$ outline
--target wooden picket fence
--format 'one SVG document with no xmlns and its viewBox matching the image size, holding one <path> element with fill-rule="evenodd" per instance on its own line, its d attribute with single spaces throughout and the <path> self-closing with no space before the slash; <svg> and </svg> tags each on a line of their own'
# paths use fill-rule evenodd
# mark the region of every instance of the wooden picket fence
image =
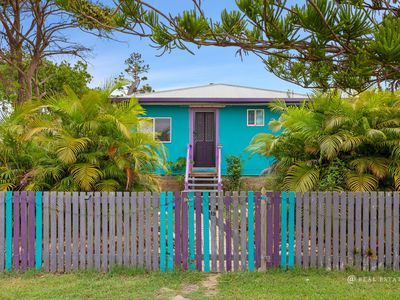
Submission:
<svg viewBox="0 0 400 300">
<path fill-rule="evenodd" d="M 261 271 L 271 268 L 315 267 L 329 269 L 343 269 L 349 266 L 364 270 L 387 269 L 399 270 L 399 192 L 367 192 L 361 193 L 315 192 L 305 193 L 283 192 L 259 192 L 191 193 L 140 193 L 24 192 L 0 192 L 0 271 L 24 271 L 30 268 L 52 272 L 68 272 L 76 270 L 93 269 L 106 272 L 116 265 L 164 271 L 176 269 L 218 272 L 235 271 Z"/>
</svg>

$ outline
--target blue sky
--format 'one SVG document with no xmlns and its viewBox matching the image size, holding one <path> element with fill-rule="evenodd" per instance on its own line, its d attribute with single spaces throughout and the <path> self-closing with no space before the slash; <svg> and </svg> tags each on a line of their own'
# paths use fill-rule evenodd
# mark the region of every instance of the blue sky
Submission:
<svg viewBox="0 0 400 300">
<path fill-rule="evenodd" d="M 199 85 L 211 83 L 226 83 L 282 90 L 284 91 L 291 90 L 297 92 L 307 92 L 300 87 L 281 80 L 266 70 L 260 59 L 252 55 L 244 56 L 243 62 L 235 53 L 237 49 L 233 48 L 204 47 L 200 49 L 193 48 L 195 55 L 181 50 L 175 50 L 171 53 L 167 53 L 159 57 L 160 51 L 151 47 L 149 39 L 142 39 L 130 35 L 116 34 L 115 37 L 118 41 L 102 39 L 89 35 L 75 29 L 71 34 L 71 38 L 94 50 L 87 59 L 89 66 L 89 72 L 94 76 L 90 86 L 94 87 L 103 85 L 105 81 L 117 75 L 124 70 L 124 62 L 131 52 L 140 52 L 144 59 L 151 67 L 147 81 L 155 90 L 159 90 Z M 220 11 L 224 8 L 231 9 L 235 8 L 234 0 L 203 0 L 208 16 L 214 18 L 218 17 Z M 177 12 L 183 9 L 192 7 L 191 0 L 151 0 L 165 11 Z"/>
</svg>

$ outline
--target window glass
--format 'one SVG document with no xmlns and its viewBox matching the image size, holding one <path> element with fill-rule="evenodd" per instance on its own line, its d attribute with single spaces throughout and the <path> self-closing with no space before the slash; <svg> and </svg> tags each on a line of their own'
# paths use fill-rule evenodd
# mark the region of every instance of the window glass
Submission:
<svg viewBox="0 0 400 300">
<path fill-rule="evenodd" d="M 139 120 L 139 124 L 138 131 L 141 132 L 146 133 L 150 133 L 154 134 L 154 119 L 150 118 L 142 118 Z"/>
<path fill-rule="evenodd" d="M 205 127 L 204 113 L 198 112 L 196 112 L 195 119 L 195 141 L 204 141 L 205 137 L 204 135 L 205 129 L 204 131 Z"/>
<path fill-rule="evenodd" d="M 205 140 L 213 142 L 214 141 L 215 131 L 215 126 L 214 113 L 212 112 L 208 112 L 206 113 L 205 114 Z"/>
<path fill-rule="evenodd" d="M 263 126 L 264 124 L 264 111 L 263 109 L 260 109 L 256 110 L 256 125 L 259 126 Z"/>
<path fill-rule="evenodd" d="M 255 110 L 248 110 L 248 125 L 255 125 Z"/>
<path fill-rule="evenodd" d="M 163 142 L 171 142 L 171 119 L 169 118 L 155 118 L 155 128 L 154 130 L 158 139 Z"/>
</svg>

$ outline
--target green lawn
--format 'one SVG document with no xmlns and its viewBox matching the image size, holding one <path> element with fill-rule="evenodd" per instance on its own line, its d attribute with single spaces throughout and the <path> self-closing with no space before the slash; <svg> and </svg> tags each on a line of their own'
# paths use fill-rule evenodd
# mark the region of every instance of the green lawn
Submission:
<svg viewBox="0 0 400 300">
<path fill-rule="evenodd" d="M 343 272 L 330 272 L 314 270 L 305 271 L 301 270 L 285 271 L 276 270 L 263 273 L 234 273 L 217 275 L 192 272 L 176 272 L 164 274 L 158 273 L 148 273 L 136 270 L 119 269 L 107 274 L 92 272 L 83 272 L 60 275 L 53 275 L 41 273 L 10 274 L 0 275 L 0 299 L 144 299 L 170 299 L 176 296 L 180 296 L 190 299 L 349 299 L 398 299 L 400 294 L 400 273 L 390 272 L 383 272 L 365 273 L 349 271 Z M 347 283 L 348 275 L 356 275 L 362 282 Z"/>
</svg>

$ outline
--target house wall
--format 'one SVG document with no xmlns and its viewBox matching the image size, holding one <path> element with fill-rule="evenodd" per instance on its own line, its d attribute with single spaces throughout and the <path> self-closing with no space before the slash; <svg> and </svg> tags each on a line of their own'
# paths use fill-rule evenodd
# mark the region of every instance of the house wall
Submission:
<svg viewBox="0 0 400 300">
<path fill-rule="evenodd" d="M 258 175 L 267 167 L 272 164 L 273 158 L 269 158 L 259 155 L 253 155 L 245 150 L 254 136 L 259 133 L 272 133 L 268 126 L 269 120 L 279 118 L 279 114 L 272 112 L 265 106 L 227 106 L 220 109 L 219 118 L 219 131 L 220 143 L 223 147 L 222 152 L 223 159 L 222 164 L 222 174 L 225 175 L 227 167 L 226 161 L 226 157 L 231 154 L 240 156 L 243 161 L 244 167 L 243 175 L 251 176 Z M 247 126 L 247 109 L 253 109 L 256 108 L 260 108 L 264 109 L 264 126 Z"/>
<path fill-rule="evenodd" d="M 146 117 L 171 117 L 172 134 L 171 143 L 164 143 L 164 145 L 167 149 L 168 155 L 168 161 L 175 162 L 178 158 L 182 157 L 186 158 L 186 154 L 187 146 L 189 143 L 189 110 L 187 106 L 177 106 L 155 105 L 142 105 L 146 112 Z"/>
<path fill-rule="evenodd" d="M 243 176 L 254 176 L 258 175 L 267 167 L 272 163 L 273 158 L 268 158 L 258 155 L 254 155 L 250 157 L 250 153 L 245 151 L 251 140 L 256 134 L 261 133 L 271 132 L 268 127 L 268 123 L 271 119 L 280 117 L 279 115 L 270 111 L 266 106 L 226 106 L 219 109 L 219 143 L 223 146 L 222 151 L 222 175 L 226 175 L 227 168 L 226 157 L 232 154 L 240 156 L 244 164 Z M 143 105 L 148 117 L 172 117 L 172 143 L 164 143 L 168 152 L 168 160 L 174 162 L 181 157 L 186 157 L 187 144 L 189 143 L 189 110 L 188 106 L 171 105 L 172 106 L 162 105 Z M 247 109 L 264 108 L 264 126 L 247 126 Z"/>
</svg>

